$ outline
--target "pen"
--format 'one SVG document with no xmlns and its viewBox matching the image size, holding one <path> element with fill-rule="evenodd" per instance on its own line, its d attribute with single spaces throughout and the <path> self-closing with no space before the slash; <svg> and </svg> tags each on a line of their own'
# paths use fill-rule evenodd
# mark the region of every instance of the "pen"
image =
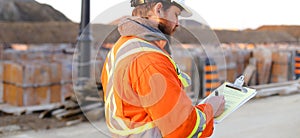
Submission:
<svg viewBox="0 0 300 138">
<path fill-rule="evenodd" d="M 219 96 L 219 93 L 216 89 L 215 94 L 215 96 Z"/>
</svg>

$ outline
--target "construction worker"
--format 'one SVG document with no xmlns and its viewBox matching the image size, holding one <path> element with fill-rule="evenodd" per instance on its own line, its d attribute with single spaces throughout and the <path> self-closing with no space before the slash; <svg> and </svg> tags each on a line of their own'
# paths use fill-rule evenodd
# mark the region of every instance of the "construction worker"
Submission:
<svg viewBox="0 0 300 138">
<path fill-rule="evenodd" d="M 223 96 L 215 96 L 208 100 L 203 104 L 193 106 L 192 102 L 183 89 L 184 87 L 189 85 L 190 81 L 187 75 L 181 72 L 165 48 L 169 43 L 166 36 L 173 34 L 178 24 L 178 16 L 191 16 L 192 14 L 184 5 L 184 0 L 131 0 L 131 6 L 135 8 L 132 13 L 133 16 L 125 19 L 119 24 L 118 29 L 121 35 L 120 39 L 117 41 L 107 56 L 103 69 L 101 77 L 104 91 L 105 109 L 106 123 L 113 137 L 209 137 L 213 131 L 213 117 L 219 116 L 224 110 L 224 105 L 225 101 Z"/>
</svg>

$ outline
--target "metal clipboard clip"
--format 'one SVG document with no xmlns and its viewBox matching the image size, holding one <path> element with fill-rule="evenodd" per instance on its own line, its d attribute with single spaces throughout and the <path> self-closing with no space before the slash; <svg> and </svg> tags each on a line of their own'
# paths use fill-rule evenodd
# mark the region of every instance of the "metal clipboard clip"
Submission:
<svg viewBox="0 0 300 138">
<path fill-rule="evenodd" d="M 243 87 L 244 81 L 244 75 L 242 75 L 236 79 L 233 84 L 231 83 L 226 84 L 226 87 L 240 91 L 246 93 L 248 92 L 246 88 Z"/>
</svg>

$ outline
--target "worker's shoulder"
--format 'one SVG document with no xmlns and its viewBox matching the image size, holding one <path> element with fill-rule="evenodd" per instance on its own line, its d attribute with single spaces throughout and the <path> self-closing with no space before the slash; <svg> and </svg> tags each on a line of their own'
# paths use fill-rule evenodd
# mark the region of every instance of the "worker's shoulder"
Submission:
<svg viewBox="0 0 300 138">
<path fill-rule="evenodd" d="M 143 64 L 164 64 L 168 65 L 168 64 L 172 65 L 172 63 L 171 63 L 169 58 L 165 55 L 162 53 L 150 51 L 143 51 L 145 52 L 140 52 L 137 56 L 135 60 L 135 62 L 137 62 Z"/>
<path fill-rule="evenodd" d="M 159 73 L 163 75 L 170 76 L 176 76 L 177 74 L 173 64 L 171 62 L 167 56 L 161 53 L 157 52 L 150 52 L 146 51 L 148 52 L 140 52 L 136 58 L 132 61 L 130 67 L 129 65 L 130 70 L 134 72 L 135 73 L 131 73 L 132 77 L 132 80 L 137 80 L 142 76 L 144 76 L 144 78 L 151 76 L 156 73 Z"/>
<path fill-rule="evenodd" d="M 148 73 L 153 72 L 173 72 L 174 70 L 174 66 L 166 56 L 161 53 L 155 52 L 140 52 L 131 62 L 130 69 L 135 71 L 139 73 L 136 74 L 142 74 L 146 69 Z"/>
<path fill-rule="evenodd" d="M 134 48 L 141 47 L 140 51 L 136 53 L 129 56 L 132 61 L 132 63 L 137 63 L 140 65 L 142 65 L 147 66 L 152 64 L 156 65 L 159 64 L 163 64 L 173 66 L 173 65 L 167 55 L 161 50 L 157 47 L 158 48 L 153 48 L 156 50 L 148 50 L 142 48 L 145 47 L 150 47 L 154 46 L 154 45 L 147 43 L 147 42 L 137 38 L 136 37 L 128 36 L 127 37 L 123 36 L 124 37 L 121 37 L 118 43 L 120 45 L 126 43 L 128 44 L 128 48 Z M 136 41 L 129 41 L 131 40 L 138 40 Z M 152 49 L 151 47 L 150 49 Z"/>
</svg>

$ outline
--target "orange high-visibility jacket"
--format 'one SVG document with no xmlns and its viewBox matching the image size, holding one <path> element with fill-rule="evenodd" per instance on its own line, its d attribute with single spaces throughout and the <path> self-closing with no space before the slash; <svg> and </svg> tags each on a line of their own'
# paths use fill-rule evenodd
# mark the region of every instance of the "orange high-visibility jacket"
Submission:
<svg viewBox="0 0 300 138">
<path fill-rule="evenodd" d="M 206 137 L 211 135 L 213 130 L 213 114 L 212 107 L 208 104 L 193 106 L 191 101 L 182 88 L 189 84 L 188 77 L 182 73 L 173 60 L 164 50 L 164 47 L 168 41 L 164 34 L 157 28 L 157 24 L 149 20 L 137 17 L 128 17 L 119 24 L 118 29 L 122 37 L 118 41 L 111 50 L 103 67 L 102 77 L 102 81 L 104 92 L 106 123 L 113 136 L 118 137 Z"/>
<path fill-rule="evenodd" d="M 144 50 L 133 54 L 129 54 L 120 60 L 119 57 L 121 57 L 126 53 L 130 53 L 131 47 L 145 45 L 150 45 L 150 44 L 139 38 L 131 36 L 122 36 L 114 46 L 104 64 L 101 78 L 103 86 L 106 112 L 106 123 L 113 136 L 132 137 L 179 137 L 209 137 L 213 131 L 213 111 L 211 105 L 207 104 L 202 104 L 193 106 L 191 101 L 184 91 L 182 84 L 178 77 L 176 70 L 168 57 L 161 53 Z M 133 39 L 139 39 L 142 41 L 132 42 L 129 41 Z M 127 51 L 125 53 L 119 54 L 123 51 Z M 125 47 L 121 49 L 121 51 L 119 47 Z"/>
</svg>

